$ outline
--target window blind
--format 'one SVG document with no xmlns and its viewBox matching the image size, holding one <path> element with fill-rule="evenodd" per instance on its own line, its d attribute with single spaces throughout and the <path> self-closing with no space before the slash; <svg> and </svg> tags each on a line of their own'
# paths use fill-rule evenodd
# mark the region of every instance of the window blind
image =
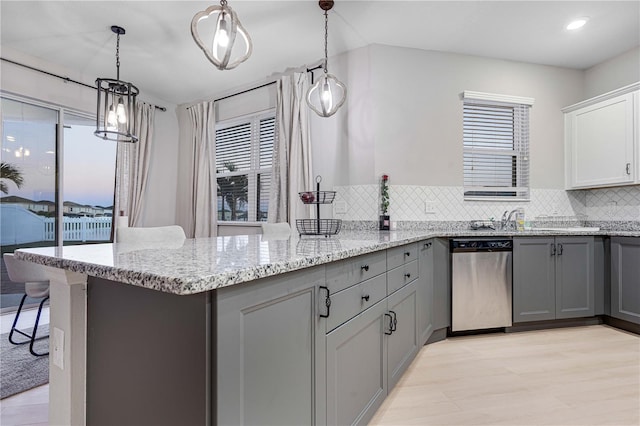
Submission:
<svg viewBox="0 0 640 426">
<path fill-rule="evenodd" d="M 529 114 L 530 106 L 525 104 L 509 104 L 471 99 L 465 99 L 463 109 L 463 146 L 464 194 L 465 198 L 494 198 L 529 199 Z"/>
</svg>

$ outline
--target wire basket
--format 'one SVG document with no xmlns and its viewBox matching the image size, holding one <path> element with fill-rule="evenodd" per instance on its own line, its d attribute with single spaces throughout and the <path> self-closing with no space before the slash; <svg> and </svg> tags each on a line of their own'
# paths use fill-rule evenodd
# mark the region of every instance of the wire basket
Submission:
<svg viewBox="0 0 640 426">
<path fill-rule="evenodd" d="M 305 204 L 329 204 L 333 202 L 336 195 L 336 191 L 307 191 L 305 192 L 299 192 L 299 196 L 301 201 Z"/>
<path fill-rule="evenodd" d="M 340 232 L 342 220 L 338 219 L 296 219 L 296 227 L 300 235 L 334 235 Z"/>
</svg>

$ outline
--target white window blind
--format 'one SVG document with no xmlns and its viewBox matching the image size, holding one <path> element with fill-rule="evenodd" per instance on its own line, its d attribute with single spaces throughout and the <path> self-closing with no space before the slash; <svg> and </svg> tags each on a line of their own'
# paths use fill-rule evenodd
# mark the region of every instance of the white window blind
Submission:
<svg viewBox="0 0 640 426">
<path fill-rule="evenodd" d="M 524 98 L 526 103 L 500 102 L 494 99 L 501 95 L 493 95 L 484 99 L 476 94 L 476 96 L 465 96 L 463 110 L 464 195 L 465 199 L 510 199 L 525 200 L 529 199 L 529 111 L 532 100 Z M 509 96 L 509 101 L 515 98 Z"/>
<path fill-rule="evenodd" d="M 275 120 L 274 111 L 222 122 L 216 124 L 216 168 L 218 221 L 266 221 L 267 215 L 271 175 L 272 161 L 275 132 Z"/>
</svg>

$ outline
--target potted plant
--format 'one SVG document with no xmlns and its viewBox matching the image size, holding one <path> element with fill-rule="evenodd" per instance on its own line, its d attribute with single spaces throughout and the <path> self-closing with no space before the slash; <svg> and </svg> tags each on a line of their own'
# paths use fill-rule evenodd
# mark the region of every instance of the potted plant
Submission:
<svg viewBox="0 0 640 426">
<path fill-rule="evenodd" d="M 381 178 L 380 189 L 381 202 L 380 203 L 380 207 L 379 230 L 390 230 L 390 216 L 388 215 L 389 201 L 389 183 L 388 185 L 389 175 L 383 174 Z"/>
</svg>

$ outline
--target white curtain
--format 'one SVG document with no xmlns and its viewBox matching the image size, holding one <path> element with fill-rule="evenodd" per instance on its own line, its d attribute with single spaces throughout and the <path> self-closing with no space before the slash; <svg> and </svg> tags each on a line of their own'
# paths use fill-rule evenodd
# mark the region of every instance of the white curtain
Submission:
<svg viewBox="0 0 640 426">
<path fill-rule="evenodd" d="M 153 134 L 155 114 L 155 106 L 138 101 L 136 105 L 136 116 L 135 129 L 139 139 L 137 143 L 118 143 L 116 158 L 116 174 L 114 215 L 128 217 L 128 226 L 141 226 L 144 209 L 144 198 L 148 177 L 151 150 L 153 142 Z M 114 228 L 122 224 L 117 219 L 114 223 Z"/>
<path fill-rule="evenodd" d="M 313 190 L 314 186 L 312 170 L 312 165 L 308 109 L 305 98 L 308 87 L 307 73 L 294 73 L 281 77 L 277 84 L 276 127 L 276 142 L 274 146 L 271 190 L 270 194 L 268 216 L 268 222 L 288 222 L 293 226 L 296 219 L 309 218 L 309 208 L 298 199 L 298 192 Z"/>
<path fill-rule="evenodd" d="M 192 213 L 193 233 L 190 237 L 214 237 L 216 232 L 217 212 L 214 202 L 215 190 L 213 186 L 215 179 L 215 106 L 213 102 L 203 102 L 189 108 L 192 130 L 192 165 L 190 169 L 192 173 L 190 190 L 192 194 L 190 198 L 192 202 L 191 209 Z"/>
</svg>

